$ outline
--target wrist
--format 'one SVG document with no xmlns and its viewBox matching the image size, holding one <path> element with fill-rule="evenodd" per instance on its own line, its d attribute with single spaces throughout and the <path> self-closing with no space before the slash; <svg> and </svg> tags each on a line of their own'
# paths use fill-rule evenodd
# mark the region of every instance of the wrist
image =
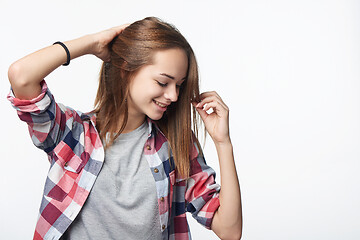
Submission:
<svg viewBox="0 0 360 240">
<path fill-rule="evenodd" d="M 70 52 L 71 59 L 72 59 L 88 54 L 93 54 L 95 47 L 96 43 L 94 37 L 90 35 L 86 35 L 79 38 L 72 40 L 64 42 L 65 46 L 66 45 Z"/>
<path fill-rule="evenodd" d="M 82 49 L 82 55 L 91 54 L 96 55 L 97 53 L 98 45 L 98 41 L 94 35 L 95 34 L 87 34 L 89 35 L 85 35 L 80 38 L 79 37 L 79 42 L 83 48 Z"/>
<path fill-rule="evenodd" d="M 221 141 L 217 141 L 215 142 L 214 140 L 214 143 L 216 147 L 217 148 L 232 147 L 232 143 L 230 137 L 228 137 L 228 138 Z"/>
<path fill-rule="evenodd" d="M 87 54 L 89 54 L 96 55 L 100 53 L 99 51 L 100 47 L 99 48 L 100 43 L 99 39 L 96 36 L 96 34 L 89 34 L 84 36 L 83 35 L 84 40 L 87 44 L 86 43 L 87 49 Z"/>
</svg>

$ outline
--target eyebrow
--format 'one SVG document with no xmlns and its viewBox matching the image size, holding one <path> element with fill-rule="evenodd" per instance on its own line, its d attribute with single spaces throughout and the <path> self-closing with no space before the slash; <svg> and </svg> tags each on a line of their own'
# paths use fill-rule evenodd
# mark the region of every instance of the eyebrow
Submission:
<svg viewBox="0 0 360 240">
<path fill-rule="evenodd" d="M 175 80 L 175 77 L 172 76 L 165 73 L 160 73 L 160 75 L 170 78 L 170 79 Z M 185 77 L 180 80 L 186 80 L 186 77 Z"/>
</svg>

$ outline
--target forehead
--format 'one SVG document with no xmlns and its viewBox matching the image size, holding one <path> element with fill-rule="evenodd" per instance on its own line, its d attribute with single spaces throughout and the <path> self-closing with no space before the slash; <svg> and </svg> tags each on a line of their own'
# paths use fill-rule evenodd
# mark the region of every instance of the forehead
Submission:
<svg viewBox="0 0 360 240">
<path fill-rule="evenodd" d="M 182 78 L 186 75 L 188 67 L 188 59 L 185 51 L 184 50 L 175 48 L 176 49 L 170 49 L 158 51 L 155 52 L 153 56 L 153 62 L 152 67 L 154 71 L 157 71 L 165 73 L 175 77 L 176 78 Z"/>
</svg>

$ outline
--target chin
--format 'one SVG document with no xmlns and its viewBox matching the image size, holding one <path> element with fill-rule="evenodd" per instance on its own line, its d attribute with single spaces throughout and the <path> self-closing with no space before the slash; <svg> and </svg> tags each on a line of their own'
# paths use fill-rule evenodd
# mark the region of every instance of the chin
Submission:
<svg viewBox="0 0 360 240">
<path fill-rule="evenodd" d="M 149 118 L 156 121 L 156 120 L 160 120 L 163 116 L 163 114 L 146 114 L 148 118 Z"/>
</svg>

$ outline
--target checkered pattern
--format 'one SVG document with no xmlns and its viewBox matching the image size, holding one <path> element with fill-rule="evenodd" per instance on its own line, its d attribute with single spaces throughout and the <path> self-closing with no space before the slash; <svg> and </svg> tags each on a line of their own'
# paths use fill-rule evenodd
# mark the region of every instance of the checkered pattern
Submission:
<svg viewBox="0 0 360 240">
<path fill-rule="evenodd" d="M 39 96 L 31 100 L 21 100 L 16 98 L 11 90 L 7 98 L 16 110 L 20 119 L 28 124 L 29 131 L 33 142 L 37 147 L 45 151 L 51 164 L 46 181 L 39 215 L 33 239 L 59 239 L 63 234 L 78 214 L 87 198 L 101 169 L 104 159 L 104 149 L 99 135 L 95 127 L 96 116 L 79 112 L 57 103 L 47 86 L 46 81 L 41 81 L 42 90 Z M 219 196 L 220 186 L 215 183 L 215 171 L 207 166 L 203 156 L 199 154 L 199 149 L 194 145 L 191 154 L 191 164 L 190 179 L 181 179 L 177 177 L 172 156 L 169 152 L 169 146 L 168 141 L 153 121 L 148 119 L 149 129 L 148 139 L 144 147 L 144 152 L 156 184 L 159 208 L 160 223 L 163 239 L 186 240 L 191 238 L 190 232 L 186 217 L 186 212 L 190 212 L 194 218 L 206 228 L 210 229 L 213 216 L 219 205 Z"/>
</svg>

